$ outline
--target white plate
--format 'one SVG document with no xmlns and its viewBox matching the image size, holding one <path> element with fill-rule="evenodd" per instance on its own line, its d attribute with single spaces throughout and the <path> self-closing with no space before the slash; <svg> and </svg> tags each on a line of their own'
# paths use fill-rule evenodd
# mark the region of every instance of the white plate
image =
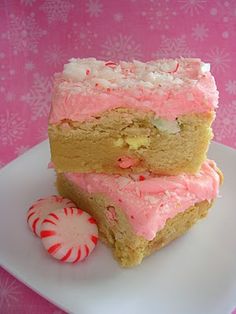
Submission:
<svg viewBox="0 0 236 314">
<path fill-rule="evenodd" d="M 26 211 L 32 202 L 42 196 L 46 196 L 55 193 L 53 171 L 46 168 L 49 160 L 49 142 L 45 141 L 5 167 L 0 173 L 0 262 L 3 267 L 24 283 L 44 297 L 70 313 L 87 314 L 141 314 L 145 313 L 174 314 L 222 314 L 230 313 L 236 305 L 236 155 L 234 150 L 215 143 L 212 144 L 210 156 L 215 159 L 225 174 L 225 181 L 221 191 L 222 198 L 218 199 L 208 218 L 197 224 L 184 236 L 145 260 L 140 266 L 129 270 L 120 268 L 113 259 L 109 250 L 100 243 L 95 251 L 84 263 L 75 265 L 61 264 L 49 257 L 43 249 L 40 240 L 31 235 L 26 224 Z"/>
</svg>

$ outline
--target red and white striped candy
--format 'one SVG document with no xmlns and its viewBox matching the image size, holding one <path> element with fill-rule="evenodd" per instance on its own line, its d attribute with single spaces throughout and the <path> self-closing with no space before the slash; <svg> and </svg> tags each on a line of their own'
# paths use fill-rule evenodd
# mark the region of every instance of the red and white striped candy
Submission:
<svg viewBox="0 0 236 314">
<path fill-rule="evenodd" d="M 41 232 L 41 238 L 44 246 L 48 253 L 55 258 L 63 262 L 75 263 L 81 261 L 91 253 L 97 244 L 98 236 L 98 229 L 95 220 L 90 215 L 78 208 L 65 208 L 56 211 L 55 213 L 50 213 L 42 223 Z"/>
<path fill-rule="evenodd" d="M 49 213 L 65 207 L 76 207 L 76 206 L 73 202 L 68 199 L 61 196 L 55 195 L 53 195 L 46 198 L 43 198 L 36 201 L 29 209 L 27 213 L 27 221 L 29 225 L 30 228 L 34 234 L 40 237 L 41 225 L 42 222 L 46 217 Z"/>
</svg>

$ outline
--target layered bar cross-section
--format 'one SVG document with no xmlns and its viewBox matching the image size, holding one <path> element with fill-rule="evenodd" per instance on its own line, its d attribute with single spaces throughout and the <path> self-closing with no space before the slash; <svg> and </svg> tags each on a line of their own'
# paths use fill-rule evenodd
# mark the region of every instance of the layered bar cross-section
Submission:
<svg viewBox="0 0 236 314">
<path fill-rule="evenodd" d="M 213 161 L 208 160 L 203 163 L 199 172 L 195 175 L 183 174 L 176 176 L 159 176 L 146 172 L 142 174 L 131 174 L 127 176 L 100 174 L 57 173 L 57 185 L 59 193 L 63 196 L 69 198 L 81 208 L 87 211 L 96 219 L 101 239 L 111 247 L 116 258 L 122 266 L 128 267 L 140 264 L 144 257 L 161 248 L 184 233 L 197 221 L 206 215 L 214 200 L 218 194 L 219 186 L 222 179 L 222 175 Z"/>
<path fill-rule="evenodd" d="M 212 137 L 211 124 L 215 116 L 215 111 L 218 101 L 218 93 L 213 76 L 210 72 L 210 66 L 199 59 L 190 59 L 186 58 L 150 61 L 145 63 L 138 61 L 128 62 L 120 61 L 120 63 L 100 61 L 93 58 L 85 59 L 72 59 L 64 67 L 63 72 L 55 75 L 53 94 L 49 123 L 49 136 L 52 160 L 58 172 L 103 173 L 119 174 L 138 173 L 147 170 L 157 174 L 174 175 L 184 172 L 195 173 L 205 159 L 209 143 Z"/>
</svg>

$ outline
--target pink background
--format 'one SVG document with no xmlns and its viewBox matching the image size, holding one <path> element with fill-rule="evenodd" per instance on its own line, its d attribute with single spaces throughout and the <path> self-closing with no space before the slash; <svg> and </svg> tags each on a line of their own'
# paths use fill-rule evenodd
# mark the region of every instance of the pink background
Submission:
<svg viewBox="0 0 236 314">
<path fill-rule="evenodd" d="M 4 165 L 47 137 L 47 118 L 50 102 L 50 96 L 53 73 L 62 69 L 62 65 L 71 57 L 83 57 L 94 56 L 105 59 L 140 59 L 145 60 L 162 57 L 196 56 L 211 63 L 220 93 L 220 104 L 217 118 L 214 124 L 215 140 L 236 148 L 236 77 L 235 73 L 236 63 L 236 0 L 132 0 L 24 0 L 6 0 L 0 2 L 0 144 L 0 168 Z M 64 313 L 24 286 L 5 271 L 0 270 L 0 313 Z"/>
</svg>

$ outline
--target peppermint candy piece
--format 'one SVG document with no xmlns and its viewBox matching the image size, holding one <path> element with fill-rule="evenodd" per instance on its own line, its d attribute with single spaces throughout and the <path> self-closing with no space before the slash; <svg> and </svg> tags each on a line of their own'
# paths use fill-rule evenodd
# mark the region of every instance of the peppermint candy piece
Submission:
<svg viewBox="0 0 236 314">
<path fill-rule="evenodd" d="M 61 196 L 55 195 L 53 195 L 46 198 L 42 198 L 36 201 L 29 209 L 27 213 L 27 221 L 30 228 L 33 233 L 39 237 L 40 237 L 41 225 L 42 222 L 46 217 L 49 213 L 65 207 L 76 207 L 76 206 L 73 202 L 68 199 Z"/>
<path fill-rule="evenodd" d="M 51 256 L 63 262 L 75 263 L 81 261 L 91 254 L 97 244 L 98 238 L 98 229 L 95 220 L 87 213 L 78 208 L 63 208 L 65 209 L 60 209 L 55 212 L 50 213 L 42 223 L 41 232 L 40 236 L 44 247 Z"/>
</svg>

